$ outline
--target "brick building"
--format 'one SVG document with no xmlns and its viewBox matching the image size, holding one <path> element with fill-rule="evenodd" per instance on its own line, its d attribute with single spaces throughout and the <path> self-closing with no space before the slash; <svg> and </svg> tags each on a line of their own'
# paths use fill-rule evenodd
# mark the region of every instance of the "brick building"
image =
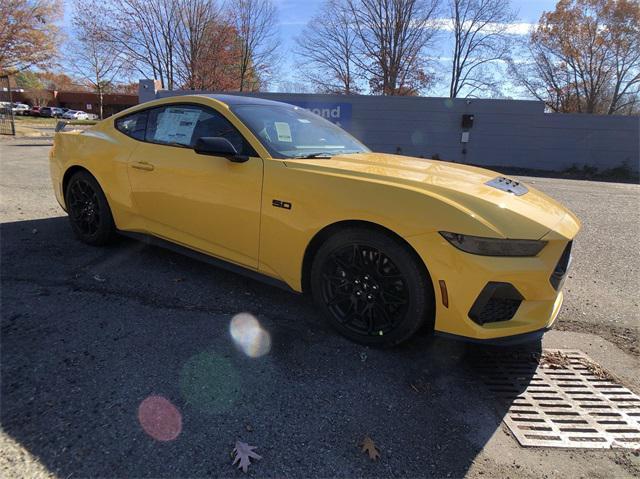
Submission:
<svg viewBox="0 0 640 479">
<path fill-rule="evenodd" d="M 99 114 L 99 108 L 98 95 L 92 92 L 76 91 L 36 90 L 14 90 L 12 93 L 13 101 L 17 103 L 25 103 L 29 105 L 54 106 L 76 110 L 86 111 L 88 113 Z M 103 97 L 103 108 L 104 116 L 106 117 L 130 107 L 138 104 L 138 95 L 122 94 L 105 94 Z M 0 101 L 8 101 L 8 93 L 5 91 L 0 91 Z M 3 99 L 6 95 L 7 99 Z"/>
</svg>

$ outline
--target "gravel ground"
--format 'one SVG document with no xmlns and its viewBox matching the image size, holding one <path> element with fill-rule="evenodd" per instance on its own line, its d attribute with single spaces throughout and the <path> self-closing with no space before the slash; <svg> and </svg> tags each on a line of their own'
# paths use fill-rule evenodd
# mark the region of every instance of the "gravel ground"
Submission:
<svg viewBox="0 0 640 479">
<path fill-rule="evenodd" d="M 1 237 L 1 394 L 0 477 L 243 477 L 231 464 L 230 453 L 237 439 L 256 445 L 263 458 L 248 470 L 251 477 L 639 477 L 640 463 L 637 452 L 522 449 L 500 422 L 504 411 L 479 384 L 471 369 L 479 350 L 463 344 L 421 335 L 407 345 L 385 352 L 351 344 L 328 329 L 307 299 L 154 247 L 124 239 L 106 249 L 91 248 L 75 241 L 49 186 L 46 140 L 0 141 Z M 546 335 L 543 346 L 580 348 L 611 370 L 638 392 L 638 273 L 638 186 L 535 178 L 533 183 L 573 208 L 586 225 L 576 245 L 574 267 L 560 324 L 563 330 Z M 231 318 L 242 312 L 252 313 L 270 339 L 267 354 L 252 358 L 237 347 L 229 335 Z M 380 447 L 381 461 L 371 462 L 355 446 L 368 434 Z M 156 404 L 163 420 L 149 423 L 147 405 Z M 528 347 L 539 351 L 540 343 Z"/>
<path fill-rule="evenodd" d="M 604 337 L 636 356 L 640 355 L 640 199 L 640 185 L 571 180 L 532 178 L 522 179 L 560 201 L 572 210 L 582 221 L 582 229 L 574 243 L 572 269 L 564 287 L 565 301 L 558 327 L 565 330 L 593 332 Z"/>
</svg>

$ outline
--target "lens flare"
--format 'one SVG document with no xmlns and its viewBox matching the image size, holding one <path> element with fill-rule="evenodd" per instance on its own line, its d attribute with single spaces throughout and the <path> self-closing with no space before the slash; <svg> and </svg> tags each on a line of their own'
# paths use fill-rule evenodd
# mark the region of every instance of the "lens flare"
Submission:
<svg viewBox="0 0 640 479">
<path fill-rule="evenodd" d="M 233 317 L 230 323 L 230 334 L 237 347 L 249 357 L 256 358 L 265 355 L 270 351 L 271 345 L 271 339 L 269 333 L 263 329 L 257 319 L 252 315 L 248 313 L 239 313 Z"/>
<path fill-rule="evenodd" d="M 188 404 L 207 414 L 218 414 L 230 410 L 234 404 L 240 388 L 240 377 L 230 362 L 225 358 L 213 352 L 205 351 L 192 356 L 184 365 L 180 375 L 180 387 L 182 395 Z"/>
<path fill-rule="evenodd" d="M 178 409 L 168 400 L 161 396 L 149 396 L 140 403 L 138 410 L 138 420 L 143 430 L 151 437 L 159 441 L 171 441 L 177 438 L 182 429 L 182 416 Z"/>
</svg>

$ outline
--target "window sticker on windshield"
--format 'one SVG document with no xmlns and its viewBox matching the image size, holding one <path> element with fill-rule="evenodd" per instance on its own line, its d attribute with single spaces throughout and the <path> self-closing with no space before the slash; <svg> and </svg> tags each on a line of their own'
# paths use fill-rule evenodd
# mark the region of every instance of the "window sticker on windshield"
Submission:
<svg viewBox="0 0 640 479">
<path fill-rule="evenodd" d="M 283 142 L 292 142 L 291 130 L 289 124 L 285 122 L 274 122 L 278 139 L 278 141 Z"/>
<path fill-rule="evenodd" d="M 160 114 L 154 137 L 155 140 L 168 143 L 178 143 L 188 145 L 191 141 L 192 136 L 198 119 L 200 114 L 200 110 L 179 108 L 168 108 Z"/>
</svg>

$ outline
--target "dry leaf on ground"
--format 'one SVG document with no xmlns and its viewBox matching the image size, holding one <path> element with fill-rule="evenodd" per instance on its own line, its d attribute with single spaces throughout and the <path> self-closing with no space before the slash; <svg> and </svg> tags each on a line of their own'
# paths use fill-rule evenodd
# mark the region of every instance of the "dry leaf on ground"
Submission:
<svg viewBox="0 0 640 479">
<path fill-rule="evenodd" d="M 362 447 L 361 451 L 367 453 L 369 457 L 372 461 L 376 461 L 380 458 L 380 454 L 373 440 L 369 436 L 365 436 L 360 445 Z"/>
<path fill-rule="evenodd" d="M 610 373 L 599 365 L 590 361 L 585 358 L 579 360 L 580 364 L 587 368 L 590 373 L 601 379 L 612 381 L 619 381 Z"/>
<path fill-rule="evenodd" d="M 568 356 L 564 354 L 560 351 L 544 351 L 540 358 L 539 364 L 541 368 L 546 369 L 567 369 L 570 365 L 570 360 Z"/>
<path fill-rule="evenodd" d="M 238 468 L 242 469 L 244 473 L 246 473 L 250 464 L 251 464 L 250 458 L 258 460 L 262 459 L 262 457 L 253 451 L 258 447 L 249 445 L 241 441 L 236 441 L 235 447 L 232 454 L 234 458 L 233 465 L 238 464 Z"/>
</svg>

